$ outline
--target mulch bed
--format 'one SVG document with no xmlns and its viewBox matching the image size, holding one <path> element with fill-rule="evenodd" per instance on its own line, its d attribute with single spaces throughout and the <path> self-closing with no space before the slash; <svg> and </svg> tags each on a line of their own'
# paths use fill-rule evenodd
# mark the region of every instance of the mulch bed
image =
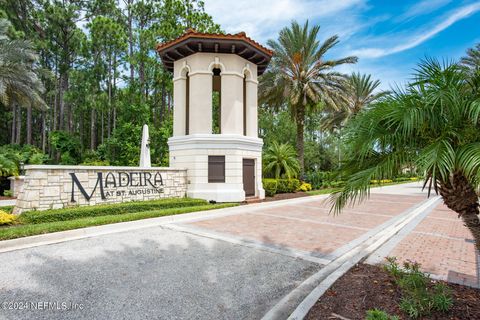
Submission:
<svg viewBox="0 0 480 320">
<path fill-rule="evenodd" d="M 15 200 L 16 198 L 17 197 L 12 197 L 0 196 L 0 200 Z"/>
<path fill-rule="evenodd" d="M 401 298 L 401 293 L 396 287 L 393 282 L 393 278 L 380 267 L 363 264 L 358 264 L 338 280 L 335 283 L 317 302 L 307 315 L 305 319 L 353 319 L 365 319 L 367 310 L 376 308 L 383 310 L 391 315 L 396 315 L 403 319 L 409 319 L 399 308 L 398 304 Z M 434 314 L 428 317 L 421 318 L 424 319 L 449 319 L 453 320 L 468 319 L 480 319 L 480 290 L 455 284 L 448 284 L 452 291 L 452 295 L 454 303 L 450 311 L 446 314 Z"/>
<path fill-rule="evenodd" d="M 293 193 L 284 193 L 276 194 L 272 197 L 264 197 L 266 198 L 262 201 L 268 202 L 271 201 L 283 200 L 296 198 L 309 196 L 309 194 L 305 192 L 297 192 Z"/>
</svg>

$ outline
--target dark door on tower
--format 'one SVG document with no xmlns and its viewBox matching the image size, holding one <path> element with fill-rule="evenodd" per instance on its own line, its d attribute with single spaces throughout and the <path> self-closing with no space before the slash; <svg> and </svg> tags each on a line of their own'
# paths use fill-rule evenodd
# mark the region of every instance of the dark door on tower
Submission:
<svg viewBox="0 0 480 320">
<path fill-rule="evenodd" d="M 255 164 L 254 159 L 243 159 L 243 182 L 245 194 L 247 197 L 250 196 L 255 196 Z"/>
</svg>

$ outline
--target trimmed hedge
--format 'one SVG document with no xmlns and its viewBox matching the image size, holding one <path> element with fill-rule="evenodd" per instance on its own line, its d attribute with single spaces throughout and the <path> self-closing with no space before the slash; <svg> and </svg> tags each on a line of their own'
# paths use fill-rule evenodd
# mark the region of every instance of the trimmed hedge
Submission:
<svg viewBox="0 0 480 320">
<path fill-rule="evenodd" d="M 297 179 L 263 179 L 263 186 L 265 190 L 265 194 L 268 196 L 272 196 L 278 193 L 289 193 L 298 191 L 302 183 Z"/>
<path fill-rule="evenodd" d="M 264 179 L 262 180 L 263 184 L 263 187 L 265 191 L 266 196 L 272 197 L 273 196 L 276 194 L 278 185 L 277 180 L 273 179 Z"/>
<path fill-rule="evenodd" d="M 36 224 L 41 223 L 71 220 L 88 217 L 92 217 L 112 215 L 117 215 L 135 212 L 142 212 L 163 209 L 178 208 L 196 206 L 208 205 L 207 201 L 201 199 L 181 198 L 170 198 L 168 199 L 164 199 L 151 201 L 131 202 L 115 204 L 90 206 L 40 211 L 30 211 L 23 213 L 19 216 L 19 221 L 22 223 Z"/>
<path fill-rule="evenodd" d="M 280 179 L 276 180 L 278 181 L 277 193 L 289 193 L 297 191 L 301 184 L 299 180 L 297 179 Z"/>
</svg>

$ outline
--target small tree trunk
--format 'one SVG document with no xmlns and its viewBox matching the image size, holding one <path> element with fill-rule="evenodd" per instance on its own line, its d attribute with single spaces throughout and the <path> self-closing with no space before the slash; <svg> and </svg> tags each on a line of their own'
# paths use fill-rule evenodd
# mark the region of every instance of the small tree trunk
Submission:
<svg viewBox="0 0 480 320">
<path fill-rule="evenodd" d="M 46 113 L 44 110 L 42 113 L 42 152 L 45 153 L 46 149 Z"/>
<path fill-rule="evenodd" d="M 90 139 L 90 148 L 93 152 L 95 150 L 96 146 L 96 116 L 95 109 L 92 108 L 91 111 L 91 116 Z"/>
<path fill-rule="evenodd" d="M 166 94 L 165 85 L 163 81 L 162 80 L 161 97 L 160 114 L 160 122 L 161 124 L 164 118 L 165 110 L 165 92 Z"/>
<path fill-rule="evenodd" d="M 134 75 L 133 54 L 133 30 L 132 21 L 133 19 L 132 14 L 132 10 L 131 6 L 133 5 L 133 0 L 128 0 L 127 5 L 127 9 L 128 15 L 127 13 L 128 29 L 128 41 L 129 51 L 130 79 L 130 85 L 132 85 L 134 80 Z"/>
<path fill-rule="evenodd" d="M 16 140 L 15 138 L 16 130 L 16 122 L 17 106 L 14 104 L 12 107 L 12 118 L 11 135 L 11 144 L 14 144 Z"/>
<path fill-rule="evenodd" d="M 117 56 L 115 52 L 114 56 L 113 71 L 113 86 L 112 91 L 113 111 L 113 116 L 112 114 L 113 122 L 112 126 L 114 132 L 116 128 L 116 88 L 117 68 Z"/>
<path fill-rule="evenodd" d="M 104 112 L 102 109 L 101 114 L 101 144 L 105 143 L 104 142 Z"/>
<path fill-rule="evenodd" d="M 111 55 L 109 55 L 108 66 L 108 103 L 107 124 L 107 137 L 110 138 L 111 130 L 111 123 L 112 103 L 112 59 Z"/>
<path fill-rule="evenodd" d="M 65 110 L 64 91 L 64 84 L 63 86 L 64 79 L 64 75 L 60 73 L 59 86 L 59 103 L 58 122 L 58 130 L 63 130 L 64 128 L 64 123 L 65 115 L 64 117 Z"/>
<path fill-rule="evenodd" d="M 27 109 L 27 122 L 26 120 L 27 129 L 26 144 L 32 145 L 32 108 L 31 104 Z"/>
<path fill-rule="evenodd" d="M 455 172 L 450 178 L 450 180 L 440 184 L 439 190 L 445 204 L 449 208 L 459 214 L 459 216 L 463 221 L 472 234 L 477 250 L 480 250 L 480 228 L 479 209 L 478 196 L 473 187 L 461 172 Z"/>
<path fill-rule="evenodd" d="M 296 119 L 295 117 L 296 124 L 296 128 L 297 132 L 296 137 L 296 146 L 298 159 L 300 167 L 300 175 L 301 177 L 304 173 L 304 129 L 305 111 L 303 107 L 299 106 L 296 113 Z"/>
</svg>

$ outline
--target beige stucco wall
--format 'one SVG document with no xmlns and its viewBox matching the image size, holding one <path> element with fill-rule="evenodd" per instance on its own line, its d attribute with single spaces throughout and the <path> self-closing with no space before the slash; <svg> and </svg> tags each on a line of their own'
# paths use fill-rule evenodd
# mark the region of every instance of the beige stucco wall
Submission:
<svg viewBox="0 0 480 320">
<path fill-rule="evenodd" d="M 247 136 L 257 137 L 257 66 L 245 59 L 235 54 L 197 53 L 174 62 L 174 136 L 185 135 L 186 81 L 186 73 L 190 78 L 190 93 L 189 98 L 190 122 L 189 134 L 212 134 L 212 70 L 218 67 L 221 71 L 221 101 L 222 111 L 221 132 L 227 134 L 238 134 L 243 135 L 243 79 L 247 74 L 247 118 Z"/>
<path fill-rule="evenodd" d="M 30 210 L 41 210 L 54 209 L 72 206 L 80 206 L 100 204 L 117 203 L 131 201 L 141 201 L 172 197 L 184 197 L 186 193 L 186 169 L 156 168 L 117 167 L 69 166 L 33 165 L 25 167 L 26 173 L 22 190 L 18 196 L 14 213 L 19 213 Z M 116 178 L 120 172 L 132 175 L 134 182 L 129 186 L 121 186 L 118 180 L 115 188 L 111 183 L 103 186 L 106 199 L 102 199 L 98 184 L 90 200 L 86 200 L 75 183 L 74 186 L 74 196 L 75 202 L 71 202 L 72 194 L 72 179 L 71 172 L 75 175 L 88 195 L 92 193 L 98 178 L 98 172 L 102 173 L 103 180 L 110 171 Z M 149 173 L 152 179 L 157 173 L 161 175 L 163 185 L 157 184 L 153 186 L 145 181 L 145 173 Z M 143 176 L 143 181 L 140 181 L 140 176 Z"/>
</svg>

